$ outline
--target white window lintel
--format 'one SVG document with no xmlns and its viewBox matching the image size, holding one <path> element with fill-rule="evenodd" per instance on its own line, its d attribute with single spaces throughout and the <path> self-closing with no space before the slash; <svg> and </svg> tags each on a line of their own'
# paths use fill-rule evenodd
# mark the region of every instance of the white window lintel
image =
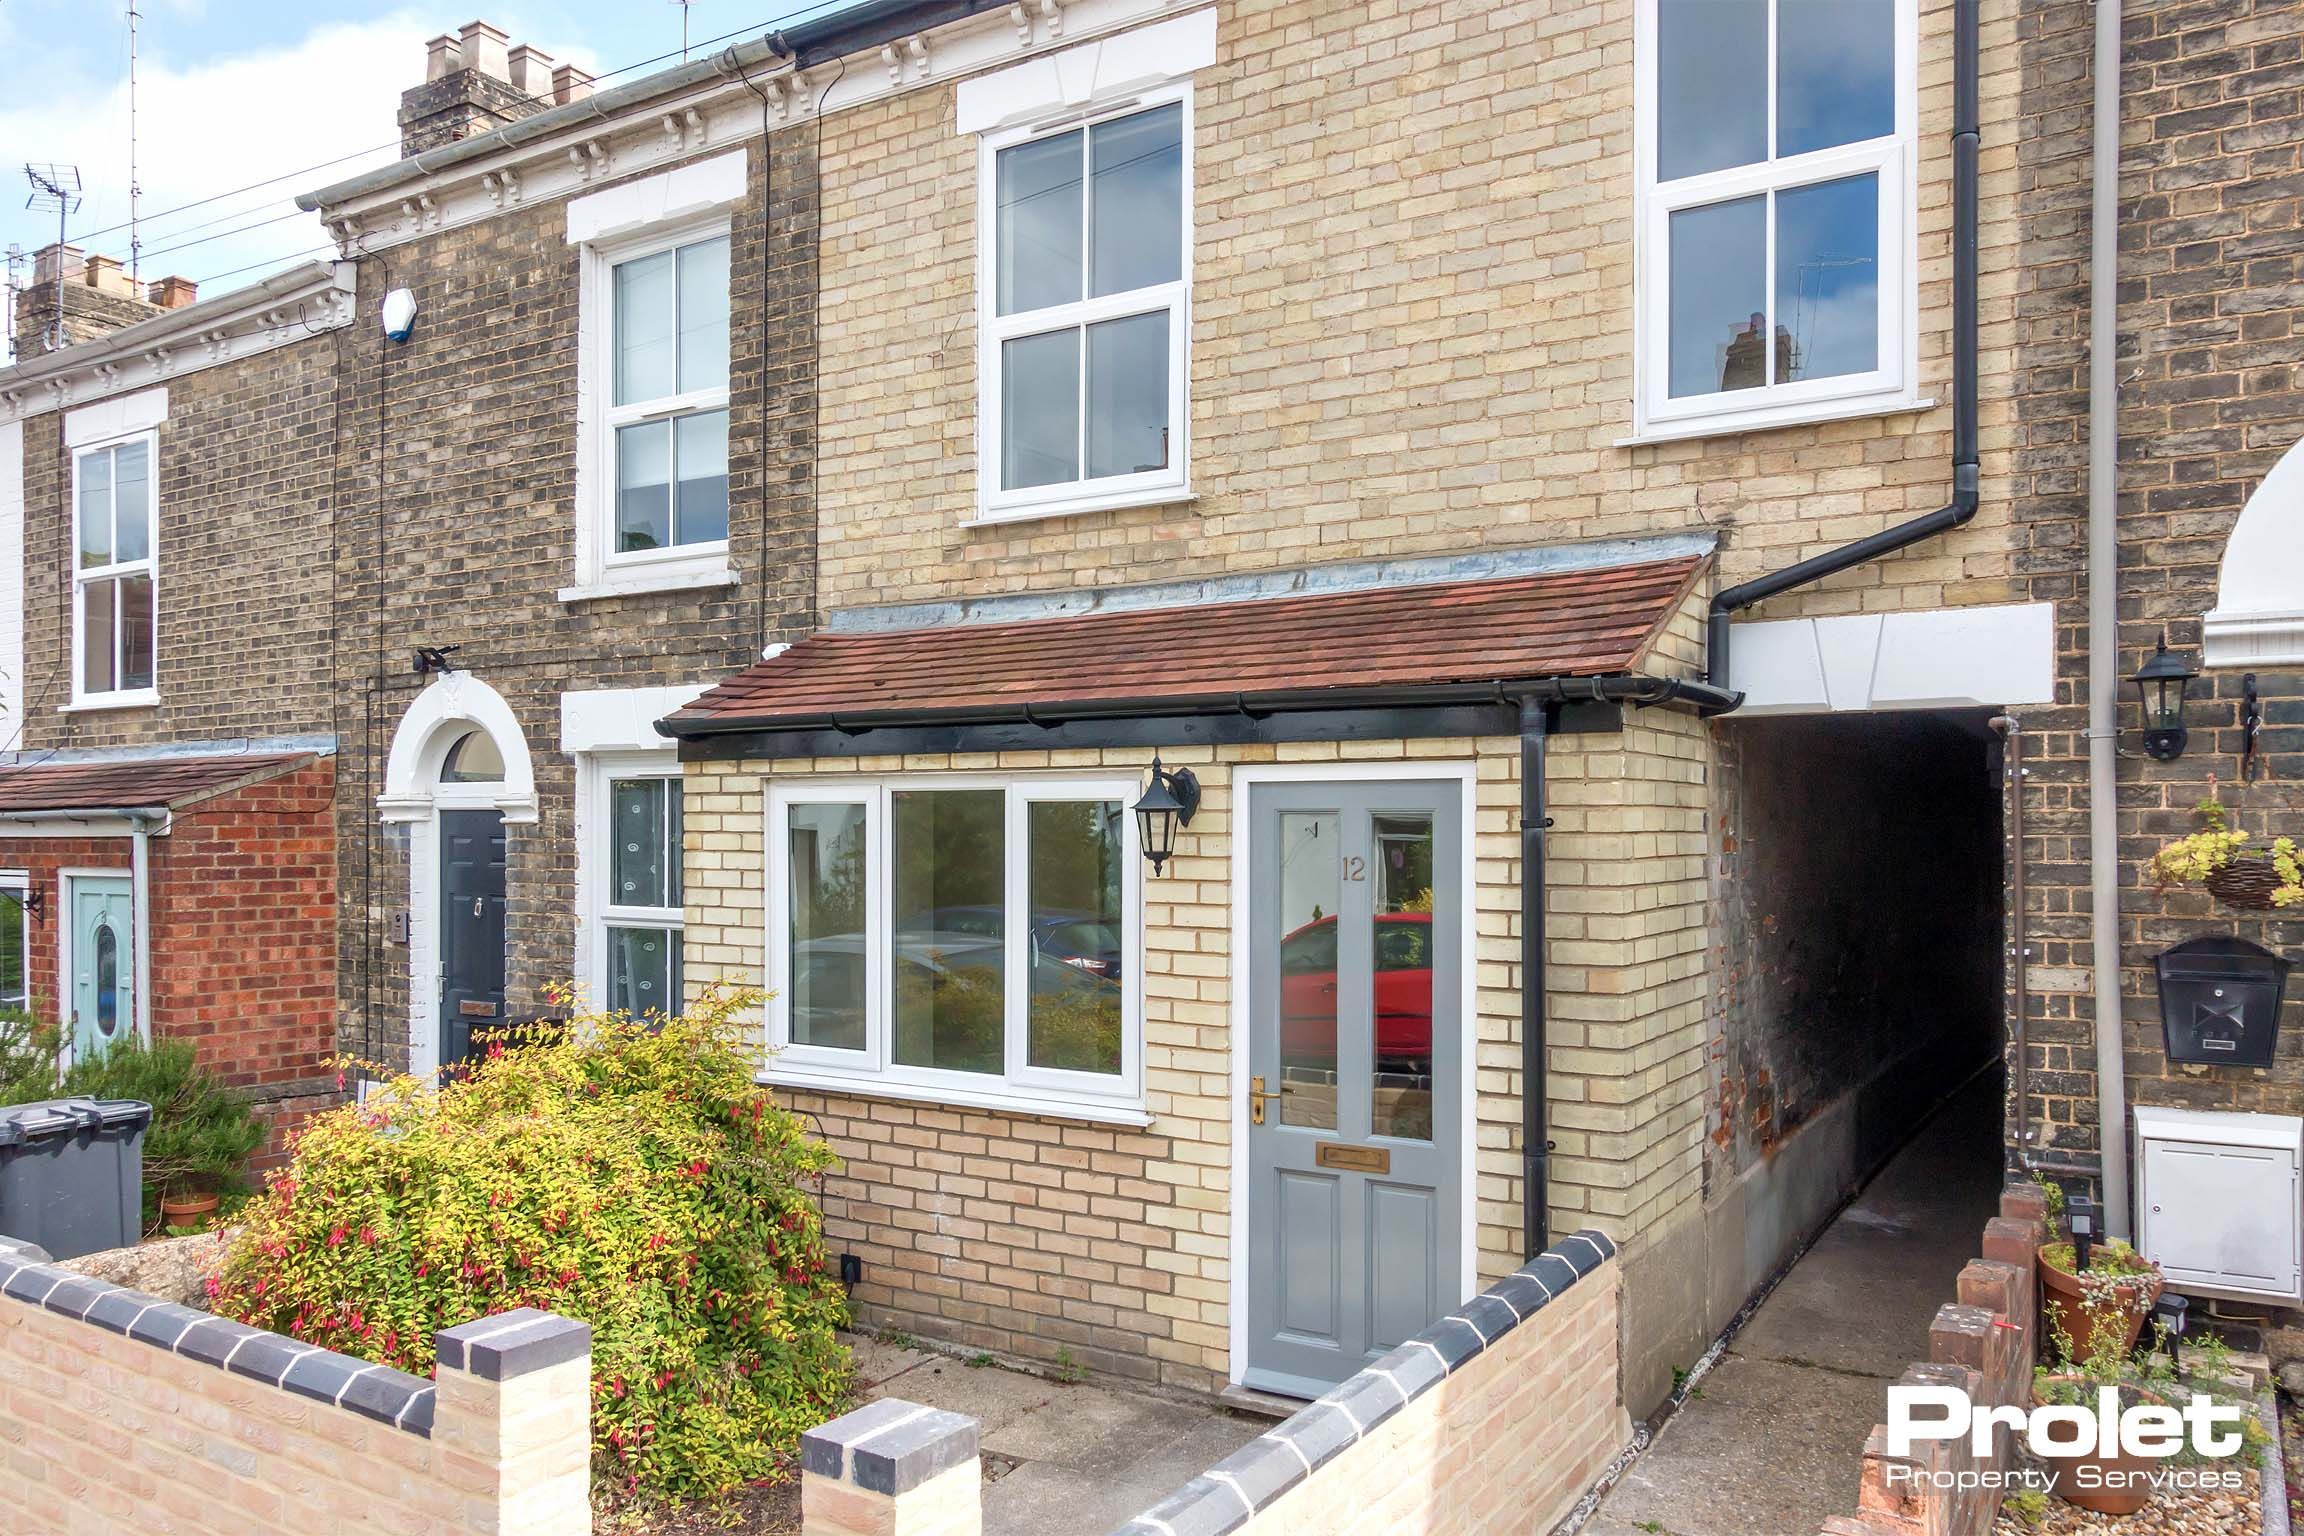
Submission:
<svg viewBox="0 0 2304 1536">
<path fill-rule="evenodd" d="M 747 150 L 741 150 L 686 164 L 659 174 L 639 178 L 571 200 L 566 205 L 566 240 L 572 244 L 590 244 L 622 238 L 658 226 L 725 209 L 743 201 L 747 190 Z"/>
<path fill-rule="evenodd" d="M 1210 8 L 1108 37 L 962 82 L 957 91 L 957 132 L 971 135 L 1031 122 L 1052 114 L 1093 110 L 1115 102 L 1130 91 L 1160 86 L 1216 63 L 1216 11 Z"/>
</svg>

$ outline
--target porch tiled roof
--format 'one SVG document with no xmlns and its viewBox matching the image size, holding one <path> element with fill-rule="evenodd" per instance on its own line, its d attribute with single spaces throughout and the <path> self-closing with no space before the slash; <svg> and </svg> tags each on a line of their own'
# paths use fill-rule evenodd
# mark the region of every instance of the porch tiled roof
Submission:
<svg viewBox="0 0 2304 1536">
<path fill-rule="evenodd" d="M 1148 701 L 1174 706 L 1318 690 L 1350 691 L 1622 674 L 1634 670 L 1694 582 L 1702 558 L 1691 556 L 1615 566 L 1551 571 L 1515 577 L 883 632 L 819 632 L 754 665 L 667 718 L 672 731 L 863 722 L 981 708 Z"/>
<path fill-rule="evenodd" d="M 238 783 L 267 777 L 312 758 L 312 753 L 193 755 L 130 761 L 38 762 L 0 765 L 0 816 L 28 811 L 133 809 L 177 806 Z"/>
</svg>

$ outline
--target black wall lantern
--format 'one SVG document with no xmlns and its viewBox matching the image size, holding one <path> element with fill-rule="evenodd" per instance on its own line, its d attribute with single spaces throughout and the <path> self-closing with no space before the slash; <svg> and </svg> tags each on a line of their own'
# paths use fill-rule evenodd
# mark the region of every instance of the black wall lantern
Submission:
<svg viewBox="0 0 2304 1536">
<path fill-rule="evenodd" d="M 2189 735 L 2183 720 L 2188 684 L 2199 675 L 2167 650 L 2164 635 L 2154 653 L 2131 679 L 2138 687 L 2143 713 L 2145 753 L 2156 761 L 2171 761 L 2183 755 Z"/>
<path fill-rule="evenodd" d="M 2174 946 L 2156 958 L 2167 1060 L 2173 1063 L 2265 1068 L 2273 1065 L 2288 962 L 2257 944 L 2233 936 L 2209 935 Z"/>
<path fill-rule="evenodd" d="M 1202 789 L 1190 769 L 1165 770 L 1156 754 L 1151 769 L 1151 778 L 1144 793 L 1133 808 L 1139 820 L 1142 851 L 1157 874 L 1174 852 L 1177 826 L 1190 823 L 1200 803 Z"/>
</svg>

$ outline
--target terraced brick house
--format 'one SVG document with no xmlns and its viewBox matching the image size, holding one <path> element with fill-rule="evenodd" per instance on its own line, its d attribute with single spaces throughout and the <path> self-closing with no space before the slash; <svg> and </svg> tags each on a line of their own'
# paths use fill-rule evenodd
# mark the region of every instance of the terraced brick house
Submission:
<svg viewBox="0 0 2304 1536">
<path fill-rule="evenodd" d="M 112 259 L 63 245 L 40 252 L 34 287 L 18 299 L 17 364 L 0 371 L 0 1004 L 59 1027 L 66 1064 L 128 1036 L 191 1038 L 203 1063 L 254 1097 L 273 1134 L 260 1162 L 279 1158 L 288 1131 L 335 1095 L 335 882 L 333 702 L 324 664 L 332 615 L 325 575 L 334 502 L 332 430 L 338 348 L 353 309 L 349 268 L 312 263 L 204 301 L 182 278 L 137 285 Z"/>
<path fill-rule="evenodd" d="M 1075 0 L 1058 6 L 858 7 L 845 36 L 736 49 L 773 135 L 797 124 L 815 144 L 814 627 L 664 720 L 686 770 L 685 984 L 764 984 L 770 1079 L 820 1122 L 845 1162 L 826 1192 L 830 1231 L 859 1261 L 862 1314 L 928 1336 L 1193 1391 L 1316 1393 L 1563 1232 L 1598 1226 L 1625 1249 L 1626 1405 L 1644 1414 L 1735 1311 L 1928 1112 L 2005 1051 L 2002 720 L 2056 698 L 2060 615 L 2025 565 L 2014 498 L 2023 30 L 2012 9 L 1902 0 L 1590 3 L 1501 8 Z M 1988 1168 L 2001 1154 L 1997 1120 L 1973 1132 Z"/>
</svg>

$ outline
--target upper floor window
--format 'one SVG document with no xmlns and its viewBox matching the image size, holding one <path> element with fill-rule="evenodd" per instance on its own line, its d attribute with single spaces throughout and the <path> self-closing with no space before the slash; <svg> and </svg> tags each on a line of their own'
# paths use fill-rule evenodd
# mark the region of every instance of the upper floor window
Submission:
<svg viewBox="0 0 2304 1536">
<path fill-rule="evenodd" d="M 1185 447 L 1189 266 L 1189 98 L 1176 86 L 1167 99 L 1061 127 L 986 136 L 979 214 L 989 256 L 981 283 L 981 516 L 999 518 L 1179 500 L 1188 486 Z"/>
<path fill-rule="evenodd" d="M 1906 403 L 1911 397 L 1915 298 L 1909 210 L 1916 106 L 1913 0 L 1643 0 L 1641 49 L 1640 425 L 1664 433 L 1737 430 Z"/>
<path fill-rule="evenodd" d="M 725 233 L 627 256 L 614 262 L 611 279 L 611 398 L 602 416 L 610 435 L 613 493 L 606 551 L 610 563 L 700 547 L 725 548 L 728 528 L 729 280 L 730 238 Z"/>
<path fill-rule="evenodd" d="M 156 609 L 156 502 L 153 471 L 156 441 L 150 433 L 126 440 L 81 450 L 74 455 L 74 697 L 77 702 L 142 703 L 155 697 Z"/>
</svg>

